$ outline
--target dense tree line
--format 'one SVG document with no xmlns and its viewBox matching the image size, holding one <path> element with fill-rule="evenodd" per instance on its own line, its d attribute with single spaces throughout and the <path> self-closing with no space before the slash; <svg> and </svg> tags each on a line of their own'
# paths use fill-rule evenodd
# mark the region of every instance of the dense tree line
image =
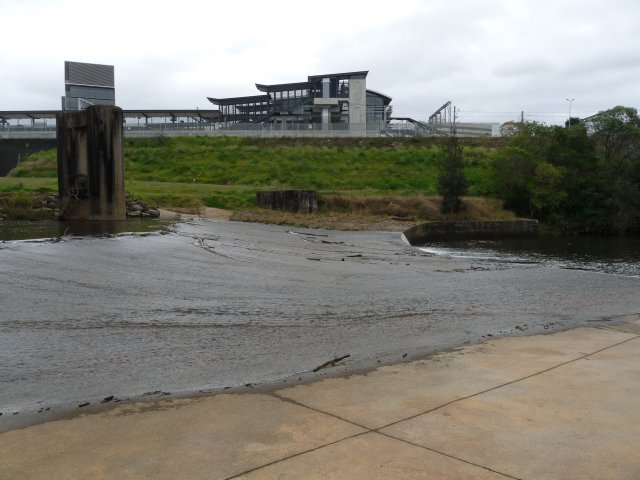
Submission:
<svg viewBox="0 0 640 480">
<path fill-rule="evenodd" d="M 539 219 L 567 231 L 621 234 L 640 230 L 640 118 L 635 108 L 618 106 L 582 120 L 572 118 L 563 126 L 548 126 L 533 122 L 520 123 L 510 122 L 504 125 L 502 133 L 510 138 L 509 146 L 498 152 L 494 165 L 495 192 L 504 202 L 505 206 L 520 215 Z"/>
</svg>

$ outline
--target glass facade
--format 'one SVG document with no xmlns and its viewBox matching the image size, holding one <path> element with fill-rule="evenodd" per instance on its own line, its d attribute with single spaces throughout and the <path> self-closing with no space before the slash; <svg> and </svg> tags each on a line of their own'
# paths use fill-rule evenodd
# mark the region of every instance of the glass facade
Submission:
<svg viewBox="0 0 640 480">
<path fill-rule="evenodd" d="M 208 98 L 212 103 L 219 105 L 223 121 L 228 125 L 237 124 L 238 128 L 245 128 L 247 123 L 255 123 L 278 125 L 298 125 L 298 128 L 314 128 L 319 125 L 329 126 L 333 129 L 354 128 L 353 113 L 350 117 L 350 109 L 366 110 L 366 114 L 356 118 L 360 118 L 358 129 L 383 130 L 388 119 L 387 112 L 392 98 L 374 91 L 366 90 L 365 80 L 368 72 L 344 73 L 309 76 L 306 82 L 269 85 L 256 84 L 257 89 L 266 94 L 261 96 L 220 99 Z"/>
</svg>

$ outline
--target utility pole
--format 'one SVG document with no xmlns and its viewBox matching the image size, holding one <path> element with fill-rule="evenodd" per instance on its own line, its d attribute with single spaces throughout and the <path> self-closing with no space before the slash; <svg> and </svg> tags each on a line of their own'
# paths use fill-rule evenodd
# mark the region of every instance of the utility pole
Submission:
<svg viewBox="0 0 640 480">
<path fill-rule="evenodd" d="M 457 136 L 457 130 L 456 126 L 457 116 L 457 110 L 455 104 L 453 107 L 453 113 L 451 127 L 451 135 L 456 136 Z"/>
<path fill-rule="evenodd" d="M 576 98 L 572 98 L 570 99 L 569 98 L 565 99 L 569 102 L 569 116 L 568 120 L 567 125 L 568 130 L 570 130 L 571 122 L 571 109 L 572 103 L 575 99 Z"/>
<path fill-rule="evenodd" d="M 521 114 L 520 123 L 522 123 L 523 125 L 524 121 L 524 112 L 522 109 Z"/>
</svg>

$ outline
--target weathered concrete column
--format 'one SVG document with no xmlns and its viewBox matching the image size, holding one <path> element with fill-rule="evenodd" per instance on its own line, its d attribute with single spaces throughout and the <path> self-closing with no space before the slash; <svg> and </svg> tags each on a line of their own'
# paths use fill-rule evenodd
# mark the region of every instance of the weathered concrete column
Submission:
<svg viewBox="0 0 640 480">
<path fill-rule="evenodd" d="M 366 113 L 366 81 L 364 78 L 360 79 L 351 78 L 349 81 L 349 127 L 352 135 L 366 135 L 366 124 L 367 118 Z"/>
<path fill-rule="evenodd" d="M 112 106 L 91 106 L 85 110 L 77 112 L 62 112 L 57 115 L 58 161 L 58 181 L 60 201 L 60 218 L 67 220 L 126 220 L 126 210 L 124 184 L 123 119 L 122 109 Z"/>
<path fill-rule="evenodd" d="M 285 190 L 283 191 L 261 191 L 256 193 L 257 206 L 261 208 L 268 208 L 276 210 L 281 210 L 299 213 L 312 213 L 318 210 L 316 191 L 310 190 Z"/>
</svg>

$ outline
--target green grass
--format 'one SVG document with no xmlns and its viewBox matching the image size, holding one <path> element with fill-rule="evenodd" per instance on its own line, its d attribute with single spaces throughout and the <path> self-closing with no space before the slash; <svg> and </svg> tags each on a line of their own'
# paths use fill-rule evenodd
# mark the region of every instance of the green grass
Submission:
<svg viewBox="0 0 640 480">
<path fill-rule="evenodd" d="M 139 140 L 127 140 L 125 147 L 125 155 L 127 178 L 138 180 L 208 183 L 219 185 L 240 185 L 258 188 L 293 188 L 340 191 L 349 190 L 364 191 L 368 190 L 419 193 L 429 195 L 436 194 L 437 177 L 443 153 L 440 142 L 393 142 L 386 139 L 364 139 L 345 141 L 306 142 L 299 140 L 280 141 L 226 137 L 183 137 Z M 470 182 L 470 194 L 488 195 L 492 191 L 490 169 L 495 153 L 495 147 L 467 145 L 465 151 L 468 178 Z"/>
<path fill-rule="evenodd" d="M 51 150 L 42 151 L 31 154 L 9 173 L 12 177 L 46 178 L 57 178 L 57 154 L 55 149 L 49 149 Z"/>
<path fill-rule="evenodd" d="M 379 148 L 301 145 L 291 146 L 277 144 L 262 146 L 245 143 L 243 139 L 198 137 L 194 138 L 171 138 L 160 141 L 148 140 L 130 140 L 126 142 L 125 155 L 127 178 L 139 180 L 207 183 L 221 185 L 244 185 L 267 188 L 344 189 L 360 190 L 369 188 L 391 190 L 418 190 L 428 193 L 434 193 L 440 151 L 439 147 L 407 147 L 400 149 L 389 147 Z"/>
<path fill-rule="evenodd" d="M 126 181 L 126 191 L 135 197 L 154 205 L 165 207 L 176 207 L 190 209 L 196 209 L 203 206 L 232 209 L 246 208 L 255 205 L 255 194 L 258 189 L 242 186 L 233 186 L 192 183 L 145 181 Z"/>
<path fill-rule="evenodd" d="M 0 177 L 0 191 L 5 192 L 21 191 L 40 192 L 55 192 L 58 188 L 57 177 L 52 178 L 48 177 L 42 178 L 26 178 L 4 177 Z"/>
<path fill-rule="evenodd" d="M 323 195 L 336 193 L 365 196 L 380 195 L 405 196 L 418 194 L 435 196 L 440 162 L 443 154 L 442 139 L 247 139 L 232 137 L 187 137 L 173 138 L 162 137 L 150 139 L 128 139 L 124 142 L 126 190 L 133 195 L 159 206 L 193 208 L 204 206 L 234 209 L 244 209 L 255 205 L 255 192 L 259 190 L 293 188 L 318 190 Z M 0 178 L 0 192 L 21 185 L 20 189 L 33 190 L 45 188 L 56 191 L 56 150 L 50 150 L 32 155 L 11 173 L 12 177 Z M 491 166 L 496 148 L 490 140 L 465 144 L 466 175 L 470 183 L 469 195 L 487 195 L 491 193 Z"/>
</svg>

